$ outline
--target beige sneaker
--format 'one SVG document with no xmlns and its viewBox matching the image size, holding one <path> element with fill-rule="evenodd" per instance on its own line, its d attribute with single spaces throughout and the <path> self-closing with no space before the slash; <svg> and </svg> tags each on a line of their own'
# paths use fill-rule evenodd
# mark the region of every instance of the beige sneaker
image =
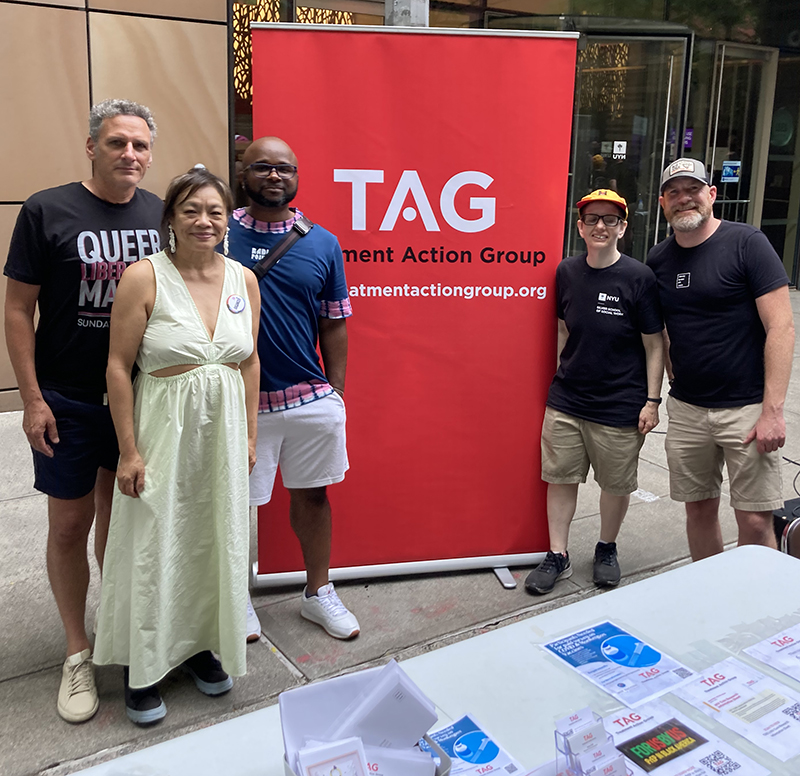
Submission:
<svg viewBox="0 0 800 776">
<path fill-rule="evenodd" d="M 61 683 L 59 691 L 57 707 L 58 713 L 64 720 L 74 723 L 86 721 L 92 717 L 98 711 L 99 701 L 94 679 L 93 666 L 90 649 L 86 649 L 81 652 L 69 656 L 63 666 Z"/>
</svg>

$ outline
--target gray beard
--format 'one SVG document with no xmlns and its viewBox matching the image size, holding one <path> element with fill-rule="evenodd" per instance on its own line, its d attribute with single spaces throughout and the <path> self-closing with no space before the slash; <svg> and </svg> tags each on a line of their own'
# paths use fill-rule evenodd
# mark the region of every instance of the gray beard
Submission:
<svg viewBox="0 0 800 776">
<path fill-rule="evenodd" d="M 694 231 L 705 224 L 710 219 L 710 213 L 702 214 L 704 213 L 696 212 L 690 215 L 683 215 L 679 217 L 674 217 L 670 224 L 675 231 L 686 232 Z"/>
</svg>

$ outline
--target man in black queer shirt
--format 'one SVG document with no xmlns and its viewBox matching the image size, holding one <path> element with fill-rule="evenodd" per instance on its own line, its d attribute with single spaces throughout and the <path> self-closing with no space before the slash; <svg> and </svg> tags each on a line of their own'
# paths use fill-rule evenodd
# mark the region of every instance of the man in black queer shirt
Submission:
<svg viewBox="0 0 800 776">
<path fill-rule="evenodd" d="M 5 308 L 5 327 L 8 350 L 24 405 L 23 427 L 33 450 L 36 488 L 48 495 L 47 572 L 65 630 L 67 651 L 57 703 L 58 714 L 71 723 L 91 719 L 98 707 L 90 649 L 84 623 L 89 571 L 86 540 L 96 515 L 95 555 L 102 570 L 118 453 L 115 434 L 105 396 L 110 312 L 118 279 L 128 264 L 158 251 L 161 200 L 137 187 L 152 161 L 151 148 L 157 129 L 148 108 L 125 100 L 108 100 L 91 108 L 86 154 L 94 165 L 90 179 L 42 191 L 30 197 L 20 210 L 4 272 L 8 278 Z M 34 315 L 38 305 L 40 319 L 34 330 Z"/>
<path fill-rule="evenodd" d="M 784 404 L 792 362 L 794 330 L 786 273 L 780 260 L 762 232 L 749 225 L 723 221 L 713 216 L 716 187 L 710 186 L 706 169 L 698 160 L 683 158 L 671 163 L 662 174 L 660 203 L 674 234 L 651 250 L 647 262 L 656 275 L 666 324 L 665 337 L 668 347 L 667 371 L 671 387 L 667 403 L 669 423 L 666 441 L 672 499 L 685 502 L 689 548 L 694 561 L 724 550 L 718 515 L 723 460 L 728 468 L 731 499 L 739 529 L 739 544 L 758 544 L 775 547 L 771 511 L 783 505 L 779 450 L 785 442 Z"/>
</svg>

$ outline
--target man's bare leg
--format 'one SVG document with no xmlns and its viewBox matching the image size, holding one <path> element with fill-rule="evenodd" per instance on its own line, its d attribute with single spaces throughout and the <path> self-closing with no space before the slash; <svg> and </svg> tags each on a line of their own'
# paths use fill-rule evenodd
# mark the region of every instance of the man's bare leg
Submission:
<svg viewBox="0 0 800 776">
<path fill-rule="evenodd" d="M 68 657 L 91 647 L 85 629 L 85 609 L 89 578 L 89 566 L 87 554 L 87 542 L 95 512 L 94 491 L 79 499 L 59 499 L 48 496 L 48 508 L 49 526 L 47 545 L 47 567 L 49 579 L 65 631 Z"/>
<path fill-rule="evenodd" d="M 549 483 L 547 487 L 547 512 L 551 552 L 564 554 L 567 550 L 569 530 L 577 506 L 578 484 L 555 484 Z"/>
<path fill-rule="evenodd" d="M 734 509 L 739 531 L 738 545 L 760 545 L 769 547 L 773 549 L 778 549 L 773 524 L 772 511 L 750 511 Z"/>
<path fill-rule="evenodd" d="M 687 537 L 692 560 L 696 561 L 723 552 L 723 544 L 720 524 L 718 515 L 720 499 L 716 497 L 711 499 L 685 503 L 687 519 Z"/>
<path fill-rule="evenodd" d="M 343 605 L 332 586 L 318 596 L 319 590 L 328 584 L 331 547 L 331 511 L 325 487 L 319 488 L 290 490 L 290 518 L 293 529 L 301 544 L 307 575 L 306 593 L 301 604 L 301 616 L 323 627 L 329 635 L 341 639 L 350 639 L 360 634 L 360 626 L 356 617 Z"/>
<path fill-rule="evenodd" d="M 307 591 L 311 594 L 316 593 L 318 589 L 328 583 L 331 547 L 331 510 L 324 486 L 319 488 L 290 490 L 290 519 L 291 525 L 300 543 L 307 575 Z"/>
<path fill-rule="evenodd" d="M 100 467 L 97 475 L 94 493 L 95 513 L 95 536 L 94 547 L 95 555 L 101 574 L 103 570 L 104 556 L 108 536 L 113 495 L 116 476 L 115 472 Z"/>
</svg>

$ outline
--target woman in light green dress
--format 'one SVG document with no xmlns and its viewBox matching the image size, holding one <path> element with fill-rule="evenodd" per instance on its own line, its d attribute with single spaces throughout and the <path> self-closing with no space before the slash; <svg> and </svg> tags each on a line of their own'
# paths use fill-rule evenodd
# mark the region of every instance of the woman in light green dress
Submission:
<svg viewBox="0 0 800 776">
<path fill-rule="evenodd" d="M 225 235 L 232 202 L 228 185 L 202 168 L 174 179 L 167 192 L 162 226 L 169 235 L 167 249 L 128 268 L 119 285 L 112 314 L 108 377 L 109 402 L 121 448 L 104 570 L 94 663 L 125 665 L 126 714 L 137 724 L 150 724 L 163 718 L 167 710 L 156 685 L 170 670 L 182 666 L 203 693 L 215 696 L 231 689 L 233 676 L 245 673 L 245 624 L 249 527 L 248 474 L 254 463 L 259 368 L 255 343 L 260 305 L 257 281 L 250 271 L 214 251 Z M 132 386 L 130 378 L 134 360 L 140 370 Z"/>
</svg>

